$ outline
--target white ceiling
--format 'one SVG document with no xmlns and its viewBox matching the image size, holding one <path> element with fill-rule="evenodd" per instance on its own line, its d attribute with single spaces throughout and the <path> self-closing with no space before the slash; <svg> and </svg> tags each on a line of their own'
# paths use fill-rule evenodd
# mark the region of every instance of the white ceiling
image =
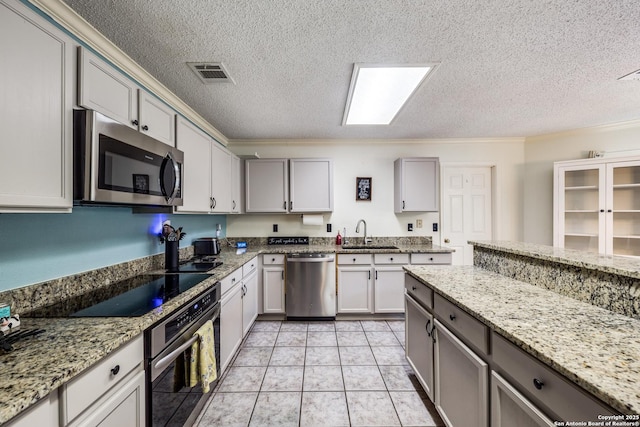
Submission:
<svg viewBox="0 0 640 427">
<path fill-rule="evenodd" d="M 256 139 L 447 138 L 528 136 L 640 118 L 640 80 L 620 81 L 616 79 L 640 68 L 640 3 L 636 0 L 421 0 L 65 0 L 71 7 L 230 139 Z M 357 62 L 376 63 L 409 63 L 440 62 L 439 67 L 390 126 L 345 127 L 341 125 L 353 64 Z M 196 61 L 223 62 L 237 84 L 203 85 L 185 63 Z"/>
</svg>

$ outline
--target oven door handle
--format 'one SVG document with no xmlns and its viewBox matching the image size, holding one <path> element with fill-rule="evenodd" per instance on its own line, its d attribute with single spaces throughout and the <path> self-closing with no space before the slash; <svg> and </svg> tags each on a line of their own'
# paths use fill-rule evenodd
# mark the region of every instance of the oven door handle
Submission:
<svg viewBox="0 0 640 427">
<path fill-rule="evenodd" d="M 179 354 L 183 352 L 190 347 L 194 343 L 198 340 L 199 336 L 195 335 L 186 342 L 175 350 L 156 362 L 154 366 L 154 369 L 162 370 L 177 358 Z"/>
</svg>

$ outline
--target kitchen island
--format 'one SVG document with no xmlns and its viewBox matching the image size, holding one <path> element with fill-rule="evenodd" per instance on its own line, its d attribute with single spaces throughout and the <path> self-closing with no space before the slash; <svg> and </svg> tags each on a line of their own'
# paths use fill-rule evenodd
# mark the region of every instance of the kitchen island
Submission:
<svg viewBox="0 0 640 427">
<path fill-rule="evenodd" d="M 461 310 L 487 329 L 485 361 L 491 369 L 497 369 L 493 361 L 501 347 L 499 341 L 504 341 L 551 369 L 616 412 L 637 416 L 640 412 L 640 327 L 640 320 L 612 311 L 622 306 L 622 302 L 613 304 L 607 309 L 594 305 L 590 298 L 584 298 L 584 288 L 580 293 L 580 285 L 591 275 L 602 277 L 612 286 L 633 291 L 638 275 L 638 261 L 613 257 L 602 257 L 551 248 L 543 246 L 508 242 L 477 242 L 474 251 L 475 266 L 405 266 L 408 275 L 433 292 L 437 305 L 438 299 Z M 580 283 L 573 283 L 576 268 L 583 279 Z M 569 289 L 577 289 L 576 296 L 571 298 Z M 603 289 L 591 284 L 589 293 L 596 289 Z M 619 277 L 619 281 L 611 285 L 614 277 Z M 439 318 L 445 324 L 450 319 Z"/>
</svg>

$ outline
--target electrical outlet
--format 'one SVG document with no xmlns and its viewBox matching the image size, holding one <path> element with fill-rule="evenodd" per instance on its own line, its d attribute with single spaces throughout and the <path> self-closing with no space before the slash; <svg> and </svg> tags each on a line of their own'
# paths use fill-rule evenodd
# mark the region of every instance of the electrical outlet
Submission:
<svg viewBox="0 0 640 427">
<path fill-rule="evenodd" d="M 273 224 L 273 232 L 278 232 L 278 224 Z"/>
<path fill-rule="evenodd" d="M 433 223 L 432 228 L 433 232 L 437 232 L 438 230 L 438 223 Z"/>
<path fill-rule="evenodd" d="M 413 225 L 412 223 L 408 223 L 407 228 L 407 230 L 411 232 L 412 230 L 413 232 Z"/>
<path fill-rule="evenodd" d="M 422 219 L 417 219 L 416 222 L 416 228 L 422 228 L 423 224 Z"/>
<path fill-rule="evenodd" d="M 326 227 L 326 229 L 327 233 L 333 232 L 332 231 L 332 224 L 330 223 L 328 223 Z"/>
</svg>

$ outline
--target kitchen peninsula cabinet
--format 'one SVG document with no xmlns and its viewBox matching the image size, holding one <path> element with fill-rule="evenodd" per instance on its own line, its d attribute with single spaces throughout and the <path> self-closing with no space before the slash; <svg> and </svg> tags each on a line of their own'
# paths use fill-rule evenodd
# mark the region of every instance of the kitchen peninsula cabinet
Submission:
<svg viewBox="0 0 640 427">
<path fill-rule="evenodd" d="M 18 0 L 2 0 L 0 4 L 0 55 L 2 62 L 0 69 L 0 80 L 2 84 L 2 114 L 0 120 L 3 143 L 0 147 L 0 156 L 5 160 L 0 171 L 0 212 L 70 212 L 73 204 L 72 182 L 73 102 L 75 73 L 73 40 L 47 20 L 38 15 Z"/>
<path fill-rule="evenodd" d="M 431 304 L 431 291 L 427 299 L 414 295 L 416 299 L 409 296 L 406 297 L 405 322 L 405 346 L 406 358 L 416 375 L 420 383 L 430 399 L 434 402 L 434 338 L 432 334 L 435 327 L 433 315 L 420 304 Z M 408 279 L 407 284 L 407 293 L 415 292 L 419 284 L 411 284 Z M 409 289 L 416 288 L 412 291 Z"/>
<path fill-rule="evenodd" d="M 439 158 L 401 158 L 394 162 L 394 213 L 411 212 L 427 212 L 439 210 Z"/>
<path fill-rule="evenodd" d="M 36 426 L 41 427 L 59 427 L 59 413 L 58 390 L 51 391 L 48 397 L 42 399 L 32 407 L 22 413 L 2 426 L 9 427 L 32 427 Z"/>
<path fill-rule="evenodd" d="M 640 157 L 612 159 L 587 159 L 554 163 L 554 246 L 611 255 L 640 256 L 640 179 Z"/>
<path fill-rule="evenodd" d="M 174 147 L 175 145 L 175 127 L 176 115 L 173 109 L 157 98 L 144 90 L 117 69 L 106 62 L 86 48 L 80 47 L 78 51 L 79 68 L 78 105 L 97 111 L 119 122 Z"/>
<path fill-rule="evenodd" d="M 310 159 L 250 159 L 245 161 L 245 195 L 246 199 L 245 208 L 246 212 L 264 213 L 329 212 L 333 210 L 333 163 L 331 159 L 308 158 Z"/>
</svg>

